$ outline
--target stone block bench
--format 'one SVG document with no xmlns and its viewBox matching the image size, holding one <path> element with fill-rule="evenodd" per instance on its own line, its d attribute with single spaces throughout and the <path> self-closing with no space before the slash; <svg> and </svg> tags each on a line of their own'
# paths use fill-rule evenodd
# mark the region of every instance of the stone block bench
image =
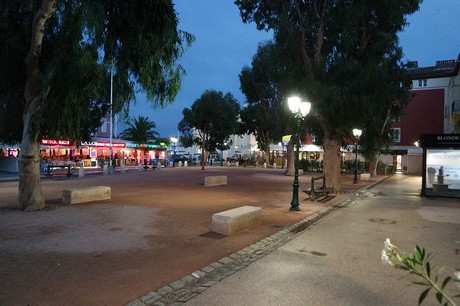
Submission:
<svg viewBox="0 0 460 306">
<path fill-rule="evenodd" d="M 361 174 L 360 175 L 360 180 L 365 181 L 371 180 L 370 179 L 370 173 L 363 173 Z"/>
<path fill-rule="evenodd" d="M 102 200 L 106 200 L 111 198 L 111 187 L 107 186 L 92 186 L 94 187 L 89 187 L 74 189 L 63 190 L 62 201 L 63 204 L 75 204 L 96 201 Z"/>
<path fill-rule="evenodd" d="M 223 185 L 227 185 L 227 176 L 207 176 L 205 177 L 204 186 L 207 187 Z"/>
<path fill-rule="evenodd" d="M 262 208 L 253 206 L 243 206 L 237 208 L 213 214 L 212 219 L 212 231 L 224 235 L 230 235 L 235 232 L 244 229 L 256 226 L 261 224 L 261 214 Z"/>
</svg>

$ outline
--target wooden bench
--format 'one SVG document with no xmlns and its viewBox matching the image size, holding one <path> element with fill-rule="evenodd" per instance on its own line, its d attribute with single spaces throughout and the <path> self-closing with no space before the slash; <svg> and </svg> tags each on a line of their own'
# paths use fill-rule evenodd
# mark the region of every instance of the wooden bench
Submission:
<svg viewBox="0 0 460 306">
<path fill-rule="evenodd" d="M 62 199 L 62 204 L 75 204 L 96 201 L 111 199 L 111 187 L 107 186 L 94 186 L 92 187 L 88 187 L 75 189 L 71 189 L 63 190 Z"/>
<path fill-rule="evenodd" d="M 311 179 L 311 183 L 310 187 L 306 190 L 302 191 L 304 192 L 308 195 L 311 201 L 315 201 L 318 197 L 322 196 L 326 196 L 332 193 L 332 188 L 330 188 L 326 187 L 326 179 L 325 175 L 321 175 L 323 176 L 312 177 Z M 322 183 L 320 187 L 316 187 L 315 184 L 316 181 L 319 181 L 322 180 Z"/>
<path fill-rule="evenodd" d="M 45 176 L 49 179 L 54 176 L 66 176 L 68 180 L 73 174 L 71 171 L 71 165 L 69 164 L 61 164 L 63 165 L 51 164 L 51 163 L 46 166 L 46 171 Z M 67 171 L 63 171 L 66 169 L 67 167 Z M 54 171 L 57 170 L 59 171 Z"/>
<path fill-rule="evenodd" d="M 227 176 L 206 176 L 204 181 L 204 185 L 205 187 L 209 187 L 223 185 L 227 185 Z"/>
<path fill-rule="evenodd" d="M 224 235 L 230 235 L 235 232 L 244 229 L 256 226 L 261 224 L 261 214 L 262 208 L 258 207 L 250 206 L 243 206 L 237 208 L 213 214 L 212 219 L 212 231 Z"/>
</svg>

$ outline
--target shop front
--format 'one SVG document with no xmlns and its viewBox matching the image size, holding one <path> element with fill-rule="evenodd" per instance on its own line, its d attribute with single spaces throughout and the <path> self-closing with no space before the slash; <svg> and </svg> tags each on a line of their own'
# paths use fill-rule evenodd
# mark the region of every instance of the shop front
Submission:
<svg viewBox="0 0 460 306">
<path fill-rule="evenodd" d="M 143 144 L 127 143 L 127 150 L 129 150 L 129 155 L 125 156 L 125 164 L 130 165 L 144 164 L 146 163 L 150 165 L 158 163 L 166 164 L 167 156 L 167 148 L 164 146 L 152 144 Z"/>
<path fill-rule="evenodd" d="M 432 196 L 453 197 L 460 198 L 460 134 L 442 134 L 440 135 L 426 134 L 421 136 L 420 145 L 423 149 L 422 178 L 422 187 L 421 196 Z"/>
<path fill-rule="evenodd" d="M 74 141 L 66 140 L 60 140 L 42 139 L 40 149 L 40 157 L 42 162 L 68 162 L 75 161 L 77 155 L 76 148 L 76 144 Z"/>
<path fill-rule="evenodd" d="M 101 163 L 105 163 L 110 160 L 110 153 L 112 148 L 112 159 L 115 166 L 121 166 L 121 161 L 124 157 L 126 153 L 125 150 L 126 146 L 126 142 L 112 142 L 112 143 L 104 141 L 90 141 L 88 142 L 82 142 L 80 147 L 79 154 L 79 160 L 81 160 L 83 164 L 83 167 L 98 167 Z"/>
</svg>

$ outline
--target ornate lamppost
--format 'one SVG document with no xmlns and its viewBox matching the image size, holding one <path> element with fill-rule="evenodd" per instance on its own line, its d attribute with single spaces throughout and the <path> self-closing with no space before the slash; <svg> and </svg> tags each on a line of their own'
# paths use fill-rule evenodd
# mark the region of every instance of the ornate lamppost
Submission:
<svg viewBox="0 0 460 306">
<path fill-rule="evenodd" d="M 362 130 L 358 129 L 353 129 L 353 134 L 355 138 L 355 162 L 354 177 L 353 182 L 354 184 L 358 183 L 358 178 L 357 174 L 358 166 L 358 144 L 359 138 L 361 135 L 362 134 Z"/>
<path fill-rule="evenodd" d="M 289 108 L 294 115 L 296 120 L 295 131 L 295 139 L 296 151 L 294 161 L 294 167 L 295 171 L 294 174 L 293 193 L 291 203 L 290 211 L 299 211 L 299 201 L 298 196 L 299 182 L 298 178 L 299 158 L 299 152 L 300 142 L 299 129 L 300 123 L 305 116 L 309 113 L 311 106 L 311 102 L 302 102 L 299 97 L 289 97 L 288 102 Z"/>
</svg>

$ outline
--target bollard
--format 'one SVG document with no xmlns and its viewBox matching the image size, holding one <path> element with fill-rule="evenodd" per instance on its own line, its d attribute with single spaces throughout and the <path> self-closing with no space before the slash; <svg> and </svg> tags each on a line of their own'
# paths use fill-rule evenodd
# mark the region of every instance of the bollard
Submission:
<svg viewBox="0 0 460 306">
<path fill-rule="evenodd" d="M 267 168 L 267 163 L 264 163 L 263 166 L 265 168 Z"/>
<path fill-rule="evenodd" d="M 142 164 L 139 163 L 138 166 L 138 170 L 141 171 L 143 170 L 143 168 Z"/>
<path fill-rule="evenodd" d="M 79 172 L 79 178 L 80 178 L 84 177 L 85 173 L 84 169 L 82 165 L 80 165 Z"/>
<path fill-rule="evenodd" d="M 159 161 L 157 164 L 157 168 L 156 166 L 157 169 L 161 169 L 161 164 Z"/>
<path fill-rule="evenodd" d="M 178 163 L 178 167 L 182 167 L 182 161 L 179 161 Z"/>
<path fill-rule="evenodd" d="M 273 163 L 273 169 L 276 169 L 277 167 L 276 163 Z"/>
<path fill-rule="evenodd" d="M 239 162 L 237 160 L 235 163 L 236 168 L 237 167 L 239 167 Z"/>
<path fill-rule="evenodd" d="M 185 161 L 184 163 L 184 167 L 188 167 L 188 161 Z"/>
<path fill-rule="evenodd" d="M 230 162 L 228 160 L 226 163 L 227 168 L 228 167 L 230 167 Z"/>
<path fill-rule="evenodd" d="M 125 169 L 126 171 L 125 166 L 123 163 L 121 166 L 121 172 L 124 173 L 125 173 Z"/>
<path fill-rule="evenodd" d="M 108 175 L 108 167 L 109 166 L 105 165 L 103 167 L 103 175 Z"/>
</svg>

